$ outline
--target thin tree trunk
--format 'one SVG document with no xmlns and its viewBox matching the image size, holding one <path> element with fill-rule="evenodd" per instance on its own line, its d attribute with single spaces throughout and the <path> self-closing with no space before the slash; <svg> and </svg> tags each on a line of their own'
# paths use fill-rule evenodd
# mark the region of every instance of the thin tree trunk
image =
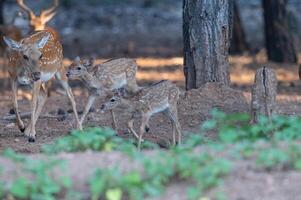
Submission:
<svg viewBox="0 0 301 200">
<path fill-rule="evenodd" d="M 236 0 L 234 0 L 233 9 L 233 34 L 231 42 L 230 51 L 231 54 L 241 54 L 249 49 L 246 39 L 245 32 L 242 24 L 238 6 Z"/>
<path fill-rule="evenodd" d="M 229 68 L 228 53 L 230 42 L 232 18 L 232 0 L 184 0 L 183 5 L 183 26 L 184 48 L 184 71 L 186 79 L 186 89 L 197 88 L 208 82 L 220 82 L 228 85 L 230 81 L 228 69 Z"/>
<path fill-rule="evenodd" d="M 267 54 L 270 61 L 280 62 L 297 63 L 297 56 L 296 51 L 294 47 L 292 35 L 290 34 L 288 26 L 287 13 L 286 7 L 287 5 L 287 0 L 263 0 L 264 15 L 265 27 L 265 35 Z"/>
</svg>

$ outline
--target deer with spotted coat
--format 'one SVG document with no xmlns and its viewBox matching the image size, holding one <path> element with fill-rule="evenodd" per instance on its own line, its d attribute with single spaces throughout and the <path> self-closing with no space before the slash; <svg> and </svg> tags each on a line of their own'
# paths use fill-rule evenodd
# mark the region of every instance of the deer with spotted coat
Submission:
<svg viewBox="0 0 301 200">
<path fill-rule="evenodd" d="M 178 135 L 177 141 L 179 145 L 181 142 L 181 127 L 178 118 L 177 103 L 180 95 L 180 91 L 178 87 L 173 84 L 169 81 L 163 80 L 151 86 L 142 89 L 133 95 L 129 97 L 117 96 L 116 95 L 109 99 L 106 103 L 102 104 L 101 109 L 102 111 L 111 110 L 117 107 L 121 107 L 127 109 L 131 112 L 132 117 L 127 123 L 129 131 L 138 139 L 138 149 L 140 149 L 143 135 L 145 131 L 148 132 L 149 130 L 149 120 L 151 116 L 157 113 L 162 112 L 170 119 L 172 123 L 173 145 L 177 144 L 176 143 L 176 131 Z M 134 121 L 137 117 L 141 117 L 141 122 L 139 136 L 135 131 L 133 127 Z"/>
<path fill-rule="evenodd" d="M 67 74 L 66 74 L 69 79 L 78 79 L 82 81 L 88 89 L 89 93 L 89 97 L 80 121 L 82 125 L 86 116 L 88 113 L 95 100 L 99 96 L 104 97 L 119 89 L 124 88 L 130 93 L 135 93 L 140 89 L 136 82 L 136 77 L 137 65 L 135 59 L 122 58 L 109 60 L 101 64 L 94 66 L 94 58 L 86 59 L 81 59 L 80 57 L 76 57 L 73 62 L 69 67 Z M 116 129 L 116 122 L 113 110 L 111 112 L 113 123 L 113 128 Z"/>
<path fill-rule="evenodd" d="M 23 132 L 25 131 L 25 135 L 29 137 L 29 142 L 35 142 L 36 133 L 35 126 L 44 104 L 47 98 L 47 87 L 44 85 L 54 76 L 58 79 L 65 90 L 70 101 L 74 112 L 77 123 L 77 128 L 82 129 L 78 117 L 73 94 L 68 84 L 65 69 L 63 66 L 63 51 L 61 43 L 55 35 L 48 31 L 40 31 L 23 39 L 19 42 L 16 41 L 7 37 L 3 38 L 9 49 L 9 58 L 8 69 L 10 76 L 13 95 L 13 105 L 16 116 L 16 122 L 19 129 Z M 25 85 L 32 85 L 31 117 L 30 123 L 26 127 L 21 119 L 18 108 L 17 95 L 17 86 L 18 82 Z"/>
</svg>

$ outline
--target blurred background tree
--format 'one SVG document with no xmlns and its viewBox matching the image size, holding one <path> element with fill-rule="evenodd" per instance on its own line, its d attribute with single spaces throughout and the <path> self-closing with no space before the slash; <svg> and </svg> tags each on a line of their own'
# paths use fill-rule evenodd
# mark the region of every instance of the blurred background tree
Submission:
<svg viewBox="0 0 301 200">
<path fill-rule="evenodd" d="M 249 49 L 246 39 L 245 31 L 241 20 L 240 13 L 237 3 L 237 0 L 233 0 L 233 33 L 230 48 L 230 53 L 233 54 L 241 54 L 248 51 Z"/>
<path fill-rule="evenodd" d="M 0 25 L 4 24 L 4 18 L 3 9 L 5 1 L 6 0 L 0 0 Z"/>
<path fill-rule="evenodd" d="M 288 26 L 287 6 L 288 0 L 263 0 L 262 2 L 264 11 L 265 37 L 266 47 L 268 59 L 271 61 L 278 62 L 297 63 L 297 55 L 296 50 L 294 46 L 293 38 Z"/>
</svg>

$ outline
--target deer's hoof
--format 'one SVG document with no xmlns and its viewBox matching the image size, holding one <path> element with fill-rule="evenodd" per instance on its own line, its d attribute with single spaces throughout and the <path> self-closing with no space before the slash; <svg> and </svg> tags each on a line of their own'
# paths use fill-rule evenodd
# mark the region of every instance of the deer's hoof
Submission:
<svg viewBox="0 0 301 200">
<path fill-rule="evenodd" d="M 148 132 L 149 132 L 150 128 L 147 126 L 145 126 L 145 131 Z"/>
<path fill-rule="evenodd" d="M 28 142 L 33 143 L 35 142 L 35 138 L 33 137 L 29 137 L 28 140 Z"/>
<path fill-rule="evenodd" d="M 65 115 L 64 116 L 60 116 L 56 119 L 59 121 L 63 121 L 66 120 L 66 116 Z"/>
<path fill-rule="evenodd" d="M 25 131 L 25 127 L 23 128 L 19 128 L 19 129 L 23 134 Z"/>
</svg>

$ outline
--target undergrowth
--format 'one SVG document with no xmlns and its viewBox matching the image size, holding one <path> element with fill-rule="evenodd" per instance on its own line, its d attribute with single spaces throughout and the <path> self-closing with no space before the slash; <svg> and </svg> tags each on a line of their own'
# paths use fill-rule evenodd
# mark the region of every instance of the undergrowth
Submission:
<svg viewBox="0 0 301 200">
<path fill-rule="evenodd" d="M 91 200 L 103 199 L 112 200 L 120 200 L 126 197 L 131 200 L 138 200 L 159 195 L 163 193 L 167 185 L 173 181 L 187 181 L 190 185 L 187 190 L 187 199 L 198 199 L 205 196 L 205 191 L 223 182 L 223 177 L 230 172 L 233 160 L 248 158 L 254 161 L 255 166 L 268 170 L 279 169 L 290 169 L 301 170 L 301 149 L 300 145 L 301 131 L 301 118 L 294 116 L 273 116 L 270 122 L 266 117 L 260 117 L 258 124 L 250 124 L 249 116 L 245 114 L 226 114 L 213 109 L 211 119 L 203 123 L 200 129 L 200 134 L 194 134 L 181 145 L 172 148 L 168 151 L 160 149 L 157 145 L 150 143 L 145 143 L 144 148 L 154 149 L 154 155 L 148 156 L 136 150 L 135 141 L 127 140 L 117 137 L 111 129 L 91 128 L 83 132 L 75 131 L 70 135 L 59 139 L 52 144 L 43 146 L 42 151 L 48 154 L 56 154 L 60 152 L 74 152 L 90 150 L 106 152 L 111 151 L 119 151 L 127 154 L 135 162 L 142 168 L 123 172 L 119 166 L 108 169 L 97 169 L 87 183 L 90 189 Z M 29 159 L 8 149 L 4 155 L 8 158 L 21 165 L 21 170 L 25 171 L 30 176 L 22 176 L 18 174 L 12 183 L 0 183 L 0 196 L 11 196 L 17 199 L 55 199 L 65 193 L 65 199 L 80 199 L 73 191 L 71 179 L 67 177 L 62 177 L 58 180 L 52 178 L 51 173 L 54 168 L 63 165 L 62 161 L 52 160 L 45 161 Z M 215 139 L 209 139 L 201 136 L 212 132 L 217 133 Z M 224 199 L 223 194 L 216 199 Z"/>
</svg>

